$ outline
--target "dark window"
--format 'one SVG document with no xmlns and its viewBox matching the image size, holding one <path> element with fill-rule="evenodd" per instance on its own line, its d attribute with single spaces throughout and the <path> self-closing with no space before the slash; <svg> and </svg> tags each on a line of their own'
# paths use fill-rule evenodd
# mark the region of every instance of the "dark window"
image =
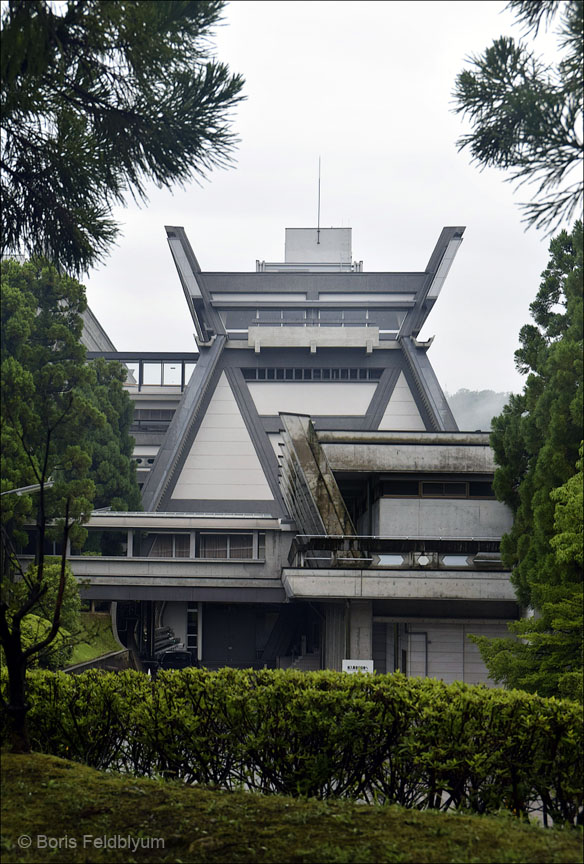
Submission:
<svg viewBox="0 0 584 864">
<path fill-rule="evenodd" d="M 470 497 L 483 497 L 494 498 L 495 496 L 491 482 L 473 481 L 469 482 L 469 493 Z"/>
<path fill-rule="evenodd" d="M 306 318 L 306 310 L 302 309 L 294 308 L 292 309 L 283 309 L 282 312 L 283 321 L 291 323 L 304 322 Z"/>
<path fill-rule="evenodd" d="M 194 602 L 189 602 L 187 606 L 187 647 L 191 652 L 192 657 L 196 659 L 198 646 L 198 603 Z"/>
<path fill-rule="evenodd" d="M 360 308 L 352 308 L 343 310 L 343 320 L 345 325 L 354 326 L 364 326 L 367 319 L 367 310 Z"/>
<path fill-rule="evenodd" d="M 220 313 L 227 330 L 247 330 L 250 322 L 254 320 L 255 314 L 253 310 L 247 309 L 225 309 Z"/>
<path fill-rule="evenodd" d="M 419 485 L 418 481 L 412 480 L 391 480 L 383 483 L 383 495 L 406 496 L 419 496 Z"/>
<path fill-rule="evenodd" d="M 403 318 L 403 313 L 398 314 L 396 311 L 377 309 L 369 309 L 369 319 L 371 323 L 379 327 L 380 330 L 386 330 L 395 331 L 399 330 L 400 325 Z"/>
<path fill-rule="evenodd" d="M 443 483 L 439 482 L 422 482 L 422 497 L 466 497 L 467 493 L 467 484 L 464 482 Z"/>
</svg>

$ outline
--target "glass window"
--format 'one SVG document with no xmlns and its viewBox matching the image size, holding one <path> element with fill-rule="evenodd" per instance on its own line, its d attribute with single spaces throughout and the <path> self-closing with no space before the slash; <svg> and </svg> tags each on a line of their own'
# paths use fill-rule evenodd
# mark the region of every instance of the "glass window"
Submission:
<svg viewBox="0 0 584 864">
<path fill-rule="evenodd" d="M 329 326 L 340 325 L 342 322 L 343 310 L 339 309 L 319 309 L 319 318 L 321 325 Z"/>
<path fill-rule="evenodd" d="M 288 322 L 295 323 L 299 322 L 301 323 L 305 321 L 306 317 L 306 309 L 297 309 L 294 308 L 290 309 L 282 309 L 282 317 L 283 321 Z"/>
<path fill-rule="evenodd" d="M 161 385 L 162 383 L 162 363 L 143 363 L 143 384 L 152 386 Z"/>
<path fill-rule="evenodd" d="M 128 386 L 137 386 L 139 378 L 139 362 L 129 362 L 125 364 L 127 372 L 126 373 L 126 379 L 125 384 Z"/>
<path fill-rule="evenodd" d="M 150 553 L 150 557 L 161 557 L 170 558 L 175 557 L 188 558 L 190 554 L 190 534 L 160 534 L 155 537 Z"/>
<path fill-rule="evenodd" d="M 345 323 L 354 326 L 364 326 L 367 318 L 367 309 L 356 308 L 354 309 L 347 309 L 343 310 L 343 319 Z"/>
<path fill-rule="evenodd" d="M 190 553 L 190 536 L 187 534 L 180 534 L 174 535 L 175 545 L 175 557 L 181 557 L 188 558 Z"/>
<path fill-rule="evenodd" d="M 169 386 L 181 386 L 181 362 L 176 362 L 174 363 L 163 363 L 163 384 Z"/>
<path fill-rule="evenodd" d="M 189 602 L 187 606 L 187 647 L 192 653 L 193 659 L 195 659 L 198 646 L 198 603 L 194 602 Z"/>
<path fill-rule="evenodd" d="M 418 496 L 419 492 L 419 486 L 418 481 L 412 480 L 392 480 L 383 482 L 383 494 L 393 496 Z"/>
<path fill-rule="evenodd" d="M 205 558 L 228 558 L 228 535 L 214 534 L 201 534 L 200 539 L 200 557 Z"/>
<path fill-rule="evenodd" d="M 254 320 L 254 314 L 253 310 L 247 309 L 227 309 L 220 312 L 225 326 L 228 331 L 234 330 L 247 330 L 250 322 Z"/>
<path fill-rule="evenodd" d="M 487 497 L 491 498 L 495 497 L 491 482 L 473 481 L 469 483 L 469 493 L 470 497 Z"/>
<path fill-rule="evenodd" d="M 462 482 L 443 483 L 439 482 L 422 482 L 422 496 L 429 497 L 466 497 L 467 492 L 466 483 Z"/>
<path fill-rule="evenodd" d="M 229 535 L 229 558 L 253 558 L 253 537 L 251 534 L 247 535 L 242 535 L 237 534 L 233 535 Z"/>
<path fill-rule="evenodd" d="M 157 535 L 154 542 L 151 550 L 150 557 L 173 557 L 173 540 L 172 535 Z"/>
<path fill-rule="evenodd" d="M 192 375 L 194 371 L 196 364 L 194 363 L 184 363 L 184 376 L 185 386 L 189 382 Z"/>
<path fill-rule="evenodd" d="M 404 313 L 389 310 L 375 309 L 369 309 L 369 316 L 370 322 L 379 327 L 380 330 L 385 331 L 398 331 L 404 318 Z"/>
<path fill-rule="evenodd" d="M 205 558 L 238 558 L 249 559 L 253 558 L 253 534 L 200 534 L 200 557 Z"/>
</svg>

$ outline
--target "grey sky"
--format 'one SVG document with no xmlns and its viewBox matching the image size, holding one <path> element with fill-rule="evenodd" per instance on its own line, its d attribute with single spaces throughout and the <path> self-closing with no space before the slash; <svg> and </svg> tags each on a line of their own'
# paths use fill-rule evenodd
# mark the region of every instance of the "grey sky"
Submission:
<svg viewBox="0 0 584 864">
<path fill-rule="evenodd" d="M 423 270 L 443 225 L 466 225 L 465 238 L 441 295 L 420 336 L 437 335 L 429 355 L 443 387 L 451 392 L 460 388 L 520 391 L 523 379 L 514 370 L 513 354 L 548 257 L 549 239 L 532 229 L 525 233 L 517 203 L 528 195 L 514 194 L 502 171 L 479 171 L 454 144 L 465 128 L 452 109 L 452 88 L 467 55 L 480 52 L 501 34 L 521 36 L 503 2 L 362 2 L 238 1 L 230 4 L 215 40 L 217 56 L 246 78 L 246 100 L 233 118 L 240 140 L 235 168 L 213 173 L 207 181 L 170 192 L 153 189 L 146 207 L 131 205 L 114 214 L 123 224 L 123 235 L 106 264 L 85 279 L 91 307 L 119 350 L 195 350 L 193 330 L 165 237 L 164 224 L 184 225 L 203 270 L 254 271 L 256 259 L 283 260 L 285 226 L 310 227 L 316 225 L 318 156 L 322 159 L 321 227 L 350 226 L 353 230 L 353 257 L 368 271 Z M 556 39 L 544 35 L 541 48 L 550 51 Z"/>
</svg>

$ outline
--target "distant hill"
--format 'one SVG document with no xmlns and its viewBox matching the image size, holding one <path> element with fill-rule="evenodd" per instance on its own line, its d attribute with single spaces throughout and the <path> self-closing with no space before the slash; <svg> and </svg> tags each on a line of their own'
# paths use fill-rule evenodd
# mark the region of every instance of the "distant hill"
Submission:
<svg viewBox="0 0 584 864">
<path fill-rule="evenodd" d="M 473 391 L 461 389 L 453 394 L 445 394 L 452 412 L 461 431 L 490 431 L 492 418 L 500 414 L 510 395 L 510 392 L 496 392 L 491 390 Z"/>
</svg>

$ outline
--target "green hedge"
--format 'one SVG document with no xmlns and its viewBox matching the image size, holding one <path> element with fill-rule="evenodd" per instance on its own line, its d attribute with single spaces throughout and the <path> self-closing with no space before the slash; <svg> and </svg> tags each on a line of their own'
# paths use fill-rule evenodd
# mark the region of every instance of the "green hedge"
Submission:
<svg viewBox="0 0 584 864">
<path fill-rule="evenodd" d="M 503 808 L 522 816 L 542 808 L 555 823 L 577 823 L 582 811 L 582 708 L 575 703 L 542 698 L 525 693 L 391 675 L 349 675 L 332 672 L 261 671 L 225 669 L 215 672 L 194 668 L 160 673 L 155 681 L 138 672 L 106 673 L 91 671 L 77 676 L 35 670 L 29 674 L 29 727 L 34 749 L 84 762 L 97 768 L 126 771 L 145 776 L 178 778 L 186 782 L 321 798 L 339 797 L 399 804 L 412 808 L 459 809 L 488 814 Z"/>
</svg>

